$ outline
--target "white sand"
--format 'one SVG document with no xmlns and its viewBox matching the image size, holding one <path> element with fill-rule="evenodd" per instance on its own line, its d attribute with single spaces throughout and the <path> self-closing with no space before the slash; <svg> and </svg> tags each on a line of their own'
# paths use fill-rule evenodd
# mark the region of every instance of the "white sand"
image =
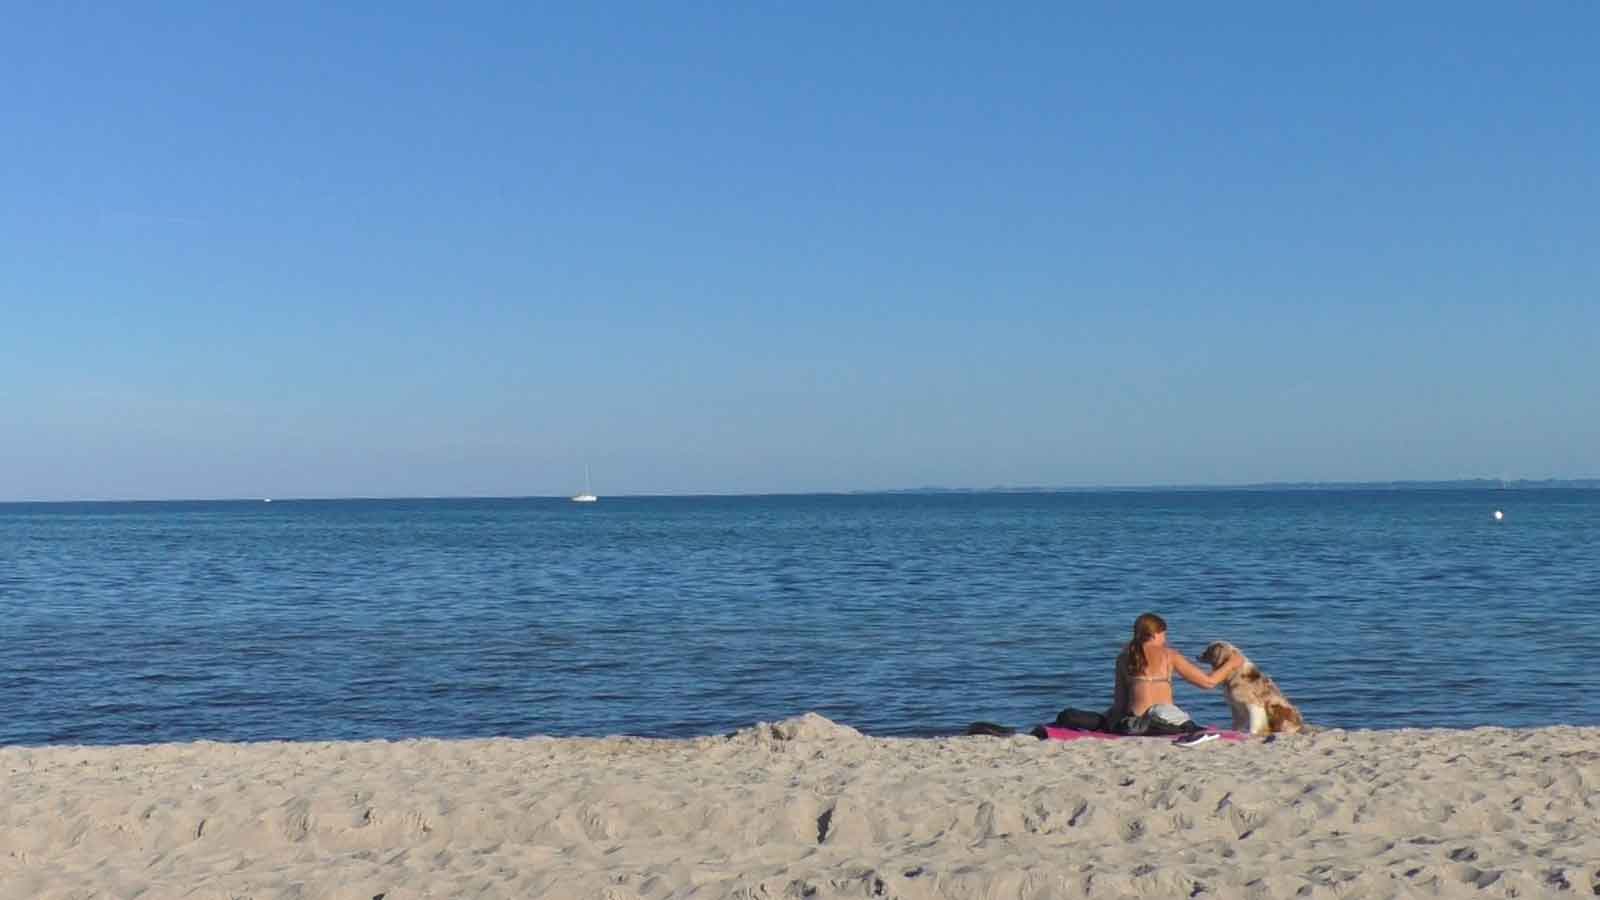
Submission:
<svg viewBox="0 0 1600 900">
<path fill-rule="evenodd" d="M 670 741 L 617 738 L 0 749 L 0 897 L 320 897 L 398 900 L 421 897 L 1191 897 L 1588 896 L 1600 891 L 1600 729 L 1348 732 L 1182 749 L 1160 741 L 1045 743 L 1030 738 L 870 739 L 816 716 L 723 737 Z"/>
</svg>

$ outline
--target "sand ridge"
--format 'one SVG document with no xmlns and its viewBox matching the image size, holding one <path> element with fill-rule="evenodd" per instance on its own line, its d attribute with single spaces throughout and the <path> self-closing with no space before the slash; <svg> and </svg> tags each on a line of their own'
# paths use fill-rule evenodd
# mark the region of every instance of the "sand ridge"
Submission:
<svg viewBox="0 0 1600 900">
<path fill-rule="evenodd" d="M 817 715 L 810 715 L 718 736 L 676 741 L 624 737 L 0 748 L 0 897 L 314 897 L 398 900 L 429 897 L 775 898 L 780 897 L 1466 897 L 1591 896 L 1600 891 L 1600 728 L 1337 731 L 1274 740 L 1180 748 L 1160 740 L 1054 743 L 1025 738 L 872 739 Z"/>
</svg>

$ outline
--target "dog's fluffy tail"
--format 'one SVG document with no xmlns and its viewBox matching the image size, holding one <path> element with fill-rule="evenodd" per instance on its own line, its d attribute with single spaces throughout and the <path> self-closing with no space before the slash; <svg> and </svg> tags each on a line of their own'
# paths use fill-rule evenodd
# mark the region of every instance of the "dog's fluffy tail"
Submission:
<svg viewBox="0 0 1600 900">
<path fill-rule="evenodd" d="M 1297 733 L 1303 731 L 1305 724 L 1298 710 L 1291 705 L 1281 702 L 1272 702 L 1265 709 L 1269 733 Z"/>
</svg>

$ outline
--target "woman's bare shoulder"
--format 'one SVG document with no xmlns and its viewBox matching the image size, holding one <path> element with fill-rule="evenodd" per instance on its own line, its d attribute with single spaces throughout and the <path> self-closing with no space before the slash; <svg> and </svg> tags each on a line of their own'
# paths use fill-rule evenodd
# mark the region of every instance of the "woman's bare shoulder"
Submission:
<svg viewBox="0 0 1600 900">
<path fill-rule="evenodd" d="M 1198 676 L 1204 676 L 1205 672 L 1193 661 L 1180 652 L 1171 648 L 1167 648 L 1169 654 L 1168 659 L 1173 671 L 1177 672 L 1190 680 Z"/>
<path fill-rule="evenodd" d="M 1187 665 L 1192 667 L 1192 662 L 1181 652 L 1171 647 L 1164 647 L 1167 662 L 1170 669 L 1175 670 L 1182 666 Z"/>
</svg>

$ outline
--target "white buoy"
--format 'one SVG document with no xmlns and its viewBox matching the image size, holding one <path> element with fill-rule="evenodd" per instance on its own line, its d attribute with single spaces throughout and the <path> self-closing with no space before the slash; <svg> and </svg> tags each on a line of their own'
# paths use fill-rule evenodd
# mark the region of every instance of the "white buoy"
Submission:
<svg viewBox="0 0 1600 900">
<path fill-rule="evenodd" d="M 1493 516 L 1496 521 L 1501 521 L 1504 517 L 1504 512 L 1498 509 L 1494 511 Z"/>
</svg>

